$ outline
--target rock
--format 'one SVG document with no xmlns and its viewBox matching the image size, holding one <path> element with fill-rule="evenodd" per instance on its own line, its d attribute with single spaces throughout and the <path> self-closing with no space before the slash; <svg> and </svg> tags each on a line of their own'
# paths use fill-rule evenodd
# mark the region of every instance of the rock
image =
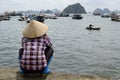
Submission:
<svg viewBox="0 0 120 80">
<path fill-rule="evenodd" d="M 54 72 L 50 74 L 38 74 L 40 73 L 32 74 L 22 74 L 18 72 L 18 68 L 13 68 L 15 67 L 10 68 L 6 67 L 3 68 L 2 66 L 0 69 L 0 80 L 113 80 L 109 78 L 102 78 L 95 76 L 80 75 L 78 74 L 71 74 L 60 72 Z"/>
<path fill-rule="evenodd" d="M 77 4 L 70 5 L 63 10 L 63 13 L 86 13 L 85 9 L 84 8 L 80 3 L 75 3 Z"/>
<path fill-rule="evenodd" d="M 102 13 L 102 9 L 98 8 L 96 8 L 93 13 L 93 15 L 101 15 Z"/>
<path fill-rule="evenodd" d="M 103 14 L 106 13 L 111 13 L 111 12 L 108 8 L 104 8 L 102 12 Z"/>
</svg>

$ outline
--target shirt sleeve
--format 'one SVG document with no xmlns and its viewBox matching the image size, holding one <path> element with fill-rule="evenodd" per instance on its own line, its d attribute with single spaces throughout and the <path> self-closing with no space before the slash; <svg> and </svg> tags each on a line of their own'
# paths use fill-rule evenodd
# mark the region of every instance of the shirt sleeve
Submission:
<svg viewBox="0 0 120 80">
<path fill-rule="evenodd" d="M 23 43 L 24 37 L 22 37 L 21 41 L 21 45 L 23 48 Z"/>
<path fill-rule="evenodd" d="M 23 48 L 23 44 L 26 42 L 26 38 L 24 37 L 22 37 L 21 44 Z"/>
<path fill-rule="evenodd" d="M 52 44 L 49 37 L 46 35 L 45 36 L 45 41 L 47 46 L 52 46 Z"/>
</svg>

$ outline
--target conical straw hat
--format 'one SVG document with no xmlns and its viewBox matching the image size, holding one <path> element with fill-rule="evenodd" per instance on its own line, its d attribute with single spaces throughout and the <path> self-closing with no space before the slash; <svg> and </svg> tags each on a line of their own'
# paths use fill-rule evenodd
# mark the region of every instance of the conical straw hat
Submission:
<svg viewBox="0 0 120 80">
<path fill-rule="evenodd" d="M 44 24 L 35 20 L 31 20 L 29 24 L 24 28 L 22 33 L 24 37 L 29 38 L 35 38 L 40 37 L 45 34 L 48 30 L 48 29 L 47 25 Z"/>
</svg>

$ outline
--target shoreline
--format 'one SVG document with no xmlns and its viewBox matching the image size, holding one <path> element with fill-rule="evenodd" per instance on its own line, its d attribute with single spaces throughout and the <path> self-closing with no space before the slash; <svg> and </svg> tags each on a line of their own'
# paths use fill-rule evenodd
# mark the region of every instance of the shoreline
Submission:
<svg viewBox="0 0 120 80">
<path fill-rule="evenodd" d="M 30 75 L 21 74 L 18 72 L 18 68 L 14 67 L 16 68 L 12 67 L 0 67 L 0 80 L 113 80 L 109 78 L 100 77 L 90 76 L 85 75 L 73 74 L 66 73 L 60 72 L 52 72 L 52 73 L 48 75 L 44 75 L 40 76 L 42 74 L 28 74 Z"/>
</svg>

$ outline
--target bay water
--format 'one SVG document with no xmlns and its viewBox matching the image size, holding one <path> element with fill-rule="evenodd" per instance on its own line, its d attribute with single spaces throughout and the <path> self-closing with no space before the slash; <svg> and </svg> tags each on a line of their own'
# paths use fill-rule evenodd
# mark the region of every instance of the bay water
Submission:
<svg viewBox="0 0 120 80">
<path fill-rule="evenodd" d="M 110 20 L 112 19 L 108 18 L 102 18 L 99 16 L 94 16 L 90 14 L 83 14 L 83 19 L 79 20 L 72 19 L 71 17 L 58 17 L 58 19 L 46 19 L 44 23 L 48 25 L 49 29 L 47 33 L 50 38 L 51 38 L 51 42 L 53 43 L 54 52 L 54 56 L 50 65 L 51 72 L 52 71 L 59 72 L 76 73 L 74 74 L 89 75 L 98 76 L 111 78 L 118 79 L 120 78 L 120 22 L 115 22 Z M 16 16 L 11 18 L 11 20 L 7 21 L 0 21 L 0 66 L 15 67 L 19 67 L 18 58 L 18 52 L 21 47 L 21 39 L 22 35 L 21 33 L 23 29 L 27 24 L 25 21 L 18 21 L 19 16 Z M 95 28 L 96 27 L 100 27 L 100 30 L 88 30 L 85 28 L 89 26 L 89 24 L 93 24 Z"/>
</svg>

